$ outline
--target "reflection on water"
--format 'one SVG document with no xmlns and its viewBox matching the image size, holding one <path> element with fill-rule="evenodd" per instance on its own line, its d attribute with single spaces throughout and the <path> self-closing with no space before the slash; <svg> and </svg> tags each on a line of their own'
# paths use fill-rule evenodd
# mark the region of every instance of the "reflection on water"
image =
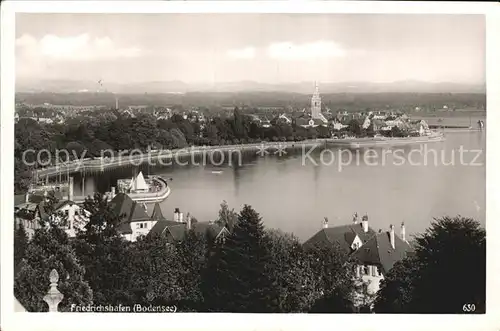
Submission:
<svg viewBox="0 0 500 331">
<path fill-rule="evenodd" d="M 422 146 L 400 147 L 401 158 L 397 160 L 393 149 L 390 154 L 387 148 L 374 150 L 379 156 L 386 150 L 385 165 L 372 166 L 374 159 L 365 160 L 366 150 L 359 153 L 359 161 L 346 165 L 339 171 L 339 159 L 332 162 L 324 152 L 323 157 L 329 165 L 321 164 L 322 147 L 309 154 L 318 164 L 314 164 L 307 158 L 305 163 L 300 150 L 280 157 L 272 155 L 264 157 L 245 155 L 242 166 L 219 166 L 149 167 L 145 166 L 117 169 L 94 175 L 87 174 L 85 186 L 86 192 L 94 190 L 105 191 L 115 184 L 117 179 L 130 177 L 139 169 L 145 173 L 161 175 L 171 179 L 172 194 L 161 206 L 167 218 L 177 206 L 185 213 L 189 212 L 199 220 L 216 219 L 221 201 L 225 200 L 238 211 L 244 204 L 250 204 L 260 213 L 266 226 L 292 232 L 304 241 L 320 228 L 323 217 L 328 217 L 332 224 L 350 222 L 352 214 L 357 211 L 361 215 L 368 214 L 370 225 L 375 229 L 388 229 L 390 224 L 398 225 L 404 220 L 408 233 L 422 232 L 429 224 L 433 217 L 461 215 L 475 218 L 484 225 L 485 219 L 485 147 L 486 137 L 484 132 L 448 133 L 446 141 L 427 145 L 428 150 L 434 150 L 437 154 L 444 153 L 446 162 L 450 162 L 453 152 L 455 156 L 455 165 L 442 165 L 439 158 L 436 165 L 429 153 L 427 165 L 423 165 L 424 157 L 414 151 Z M 476 150 L 482 153 L 463 154 L 466 164 L 460 164 L 459 154 L 460 146 L 465 150 Z M 343 153 L 341 160 L 346 163 L 348 153 Z M 409 165 L 409 158 L 421 165 Z M 475 165 L 469 165 L 477 155 Z M 333 155 L 339 150 L 332 148 Z M 75 180 L 81 184 L 81 177 Z"/>
</svg>

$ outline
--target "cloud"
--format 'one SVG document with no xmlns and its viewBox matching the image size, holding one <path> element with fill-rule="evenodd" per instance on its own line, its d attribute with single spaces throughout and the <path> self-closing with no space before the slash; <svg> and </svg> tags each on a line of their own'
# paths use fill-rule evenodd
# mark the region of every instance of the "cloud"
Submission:
<svg viewBox="0 0 500 331">
<path fill-rule="evenodd" d="M 271 44 L 268 48 L 268 56 L 275 59 L 299 60 L 306 59 L 315 59 L 337 57 L 341 57 L 345 56 L 347 52 L 338 44 L 332 41 L 316 41 L 316 42 L 300 44 L 296 44 L 289 42 L 280 42 Z"/>
<path fill-rule="evenodd" d="M 20 58 L 33 60 L 42 59 L 49 59 L 71 61 L 88 61 L 105 59 L 128 58 L 132 58 L 140 56 L 144 53 L 140 48 L 134 47 L 121 47 L 117 45 L 108 37 L 98 38 L 100 37 L 92 38 L 87 34 L 65 37 L 61 37 L 54 35 L 46 35 L 39 40 L 28 34 L 25 34 L 16 40 L 17 51 Z"/>
<path fill-rule="evenodd" d="M 244 47 L 246 48 L 238 49 L 234 49 L 227 51 L 227 55 L 232 58 L 239 59 L 251 59 L 255 57 L 256 53 L 256 51 L 254 47 Z"/>
</svg>

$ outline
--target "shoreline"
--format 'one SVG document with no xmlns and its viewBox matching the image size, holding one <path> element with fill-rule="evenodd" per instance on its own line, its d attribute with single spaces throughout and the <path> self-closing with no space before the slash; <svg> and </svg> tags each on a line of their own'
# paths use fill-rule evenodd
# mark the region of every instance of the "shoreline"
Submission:
<svg viewBox="0 0 500 331">
<path fill-rule="evenodd" d="M 213 151 L 229 152 L 240 151 L 260 151 L 264 149 L 272 149 L 304 147 L 311 147 L 320 144 L 324 144 L 333 147 L 340 147 L 353 148 L 419 144 L 437 142 L 441 142 L 445 140 L 443 133 L 435 133 L 430 136 L 407 137 L 397 138 L 349 138 L 343 139 L 321 138 L 315 140 L 266 142 L 260 143 L 236 145 L 190 147 L 173 150 L 166 150 L 158 152 L 153 151 L 145 152 L 147 155 L 133 156 L 128 156 L 120 155 L 113 159 L 103 158 L 76 160 L 70 163 L 65 163 L 34 171 L 34 175 L 38 178 L 68 173 L 73 173 L 89 171 L 103 171 L 107 169 L 131 165 L 137 166 L 148 161 L 167 160 L 176 157 L 183 157 L 193 155 L 197 155 Z"/>
</svg>

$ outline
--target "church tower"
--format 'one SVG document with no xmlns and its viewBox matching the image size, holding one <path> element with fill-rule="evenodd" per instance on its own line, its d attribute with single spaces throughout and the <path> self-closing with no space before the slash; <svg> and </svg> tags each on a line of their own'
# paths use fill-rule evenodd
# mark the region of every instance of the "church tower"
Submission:
<svg viewBox="0 0 500 331">
<path fill-rule="evenodd" d="M 311 115 L 312 119 L 322 119 L 321 112 L 321 98 L 319 94 L 319 92 L 318 83 L 316 82 L 315 86 L 315 90 L 313 95 L 311 99 Z"/>
</svg>

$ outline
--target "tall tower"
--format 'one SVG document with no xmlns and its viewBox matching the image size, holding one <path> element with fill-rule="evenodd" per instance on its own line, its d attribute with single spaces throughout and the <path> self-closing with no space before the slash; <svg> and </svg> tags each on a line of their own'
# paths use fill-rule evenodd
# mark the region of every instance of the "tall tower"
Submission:
<svg viewBox="0 0 500 331">
<path fill-rule="evenodd" d="M 118 98 L 119 97 L 115 96 L 115 108 L 116 110 L 120 109 L 118 108 L 119 106 L 118 102 Z"/>
<path fill-rule="evenodd" d="M 312 119 L 321 119 L 321 98 L 319 94 L 319 89 L 317 81 L 315 84 L 315 90 L 313 95 L 311 99 L 311 115 Z"/>
</svg>

